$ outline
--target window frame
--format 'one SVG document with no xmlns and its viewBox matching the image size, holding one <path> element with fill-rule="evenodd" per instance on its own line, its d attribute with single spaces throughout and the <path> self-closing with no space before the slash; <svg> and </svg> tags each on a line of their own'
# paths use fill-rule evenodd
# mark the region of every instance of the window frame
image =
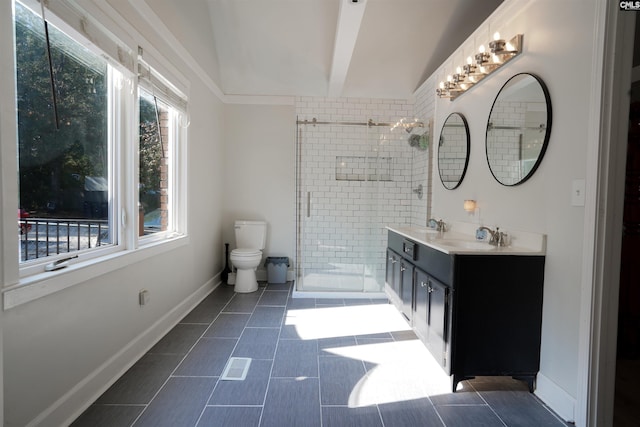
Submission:
<svg viewBox="0 0 640 427">
<path fill-rule="evenodd" d="M 89 280 L 98 276 L 188 244 L 187 223 L 187 128 L 179 123 L 188 116 L 187 109 L 188 98 L 179 91 L 175 94 L 185 101 L 183 107 L 172 117 L 171 136 L 173 148 L 171 182 L 172 194 L 170 198 L 172 228 L 168 231 L 138 238 L 138 189 L 139 166 L 138 161 L 139 135 L 138 80 L 129 68 L 115 60 L 51 11 L 47 10 L 46 19 L 77 42 L 82 44 L 108 60 L 108 132 L 109 156 L 108 160 L 111 228 L 115 243 L 107 246 L 49 256 L 32 261 L 19 262 L 19 241 L 15 228 L 15 219 L 3 218 L 2 230 L 5 237 L 12 232 L 17 235 L 4 240 L 4 281 L 5 285 L 2 289 L 5 310 Z M 8 183 L 5 177 L 18 169 L 17 155 L 15 163 L 3 176 L 2 203 L 5 207 L 17 206 L 19 200 L 9 201 L 12 188 L 17 188 L 17 173 L 14 182 Z M 9 18 L 13 24 L 10 30 L 13 35 L 0 49 L 10 48 L 15 53 L 15 2 L 19 1 L 33 10 L 34 0 L 12 0 L 11 5 L 13 12 Z M 13 133 L 16 148 L 2 147 L 2 157 L 6 160 L 12 152 L 17 154 L 17 118 L 14 114 L 15 126 L 2 128 L 3 137 Z M 45 271 L 46 265 L 57 260 L 79 254 L 79 258 L 70 261 L 68 267 L 54 271 Z M 3 105 L 17 104 L 15 81 L 16 64 L 14 59 L 11 67 L 13 82 L 13 100 L 1 101 Z M 153 58 L 160 63 L 168 63 L 164 58 Z M 69 7 L 66 0 L 54 3 Z M 131 68 L 136 69 L 135 57 Z"/>
<path fill-rule="evenodd" d="M 183 208 L 186 204 L 186 195 L 187 191 L 186 184 L 187 177 L 186 172 L 186 164 L 182 162 L 186 155 L 186 127 L 181 124 L 181 120 L 187 120 L 188 115 L 184 108 L 174 101 L 175 97 L 183 98 L 166 84 L 161 90 L 165 93 L 169 90 L 173 92 L 174 96 L 164 96 L 156 91 L 157 83 L 143 84 L 139 78 L 137 92 L 136 115 L 139 119 L 139 104 L 140 94 L 142 90 L 169 107 L 169 136 L 168 147 L 169 151 L 168 178 L 168 206 L 169 214 L 167 230 L 146 235 L 138 236 L 138 246 L 142 247 L 186 234 L 186 222 L 184 218 L 186 212 Z M 136 178 L 139 180 L 139 142 L 136 147 L 136 166 Z M 149 67 L 150 72 L 154 75 L 159 75 L 156 71 Z M 137 139 L 138 143 L 140 136 L 139 131 L 140 127 L 138 122 L 138 134 Z M 138 180 L 135 188 L 138 188 Z"/>
</svg>

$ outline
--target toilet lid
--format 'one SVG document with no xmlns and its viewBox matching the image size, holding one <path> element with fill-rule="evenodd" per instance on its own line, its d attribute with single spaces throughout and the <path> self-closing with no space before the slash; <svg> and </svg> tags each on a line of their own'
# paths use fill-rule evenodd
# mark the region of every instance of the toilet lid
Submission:
<svg viewBox="0 0 640 427">
<path fill-rule="evenodd" d="M 262 254 L 260 250 L 248 248 L 238 248 L 233 250 L 232 250 L 231 254 L 235 256 L 246 257 L 260 255 Z"/>
</svg>

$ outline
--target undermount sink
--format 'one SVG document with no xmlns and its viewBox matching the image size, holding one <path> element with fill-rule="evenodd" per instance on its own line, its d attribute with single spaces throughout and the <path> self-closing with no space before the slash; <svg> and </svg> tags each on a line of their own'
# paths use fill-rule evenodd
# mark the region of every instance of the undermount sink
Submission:
<svg viewBox="0 0 640 427">
<path fill-rule="evenodd" d="M 489 244 L 489 243 L 477 241 L 458 240 L 450 239 L 442 239 L 433 242 L 446 246 L 457 248 L 467 249 L 474 250 L 491 250 L 496 247 Z"/>
<path fill-rule="evenodd" d="M 421 228 L 420 231 L 425 233 L 428 234 L 436 234 L 441 233 L 443 232 L 436 230 L 438 229 L 432 228 Z"/>
</svg>

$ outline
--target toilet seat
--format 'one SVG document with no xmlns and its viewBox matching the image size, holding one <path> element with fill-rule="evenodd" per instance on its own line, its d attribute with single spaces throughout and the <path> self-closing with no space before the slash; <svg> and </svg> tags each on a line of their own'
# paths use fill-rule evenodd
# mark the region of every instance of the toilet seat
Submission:
<svg viewBox="0 0 640 427">
<path fill-rule="evenodd" d="M 258 255 L 262 256 L 262 252 L 260 250 L 248 248 L 237 248 L 233 250 L 232 249 L 231 256 L 238 257 L 254 257 Z"/>
</svg>

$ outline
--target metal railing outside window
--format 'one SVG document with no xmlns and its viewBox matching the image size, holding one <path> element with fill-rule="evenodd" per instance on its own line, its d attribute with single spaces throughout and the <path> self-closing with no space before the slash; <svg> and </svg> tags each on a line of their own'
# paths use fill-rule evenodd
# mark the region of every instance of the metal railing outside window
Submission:
<svg viewBox="0 0 640 427">
<path fill-rule="evenodd" d="M 53 255 L 78 251 L 111 244 L 111 239 L 109 235 L 109 229 L 108 220 L 62 219 L 29 218 L 19 220 L 18 229 L 20 236 L 20 258 L 21 262 Z"/>
</svg>

